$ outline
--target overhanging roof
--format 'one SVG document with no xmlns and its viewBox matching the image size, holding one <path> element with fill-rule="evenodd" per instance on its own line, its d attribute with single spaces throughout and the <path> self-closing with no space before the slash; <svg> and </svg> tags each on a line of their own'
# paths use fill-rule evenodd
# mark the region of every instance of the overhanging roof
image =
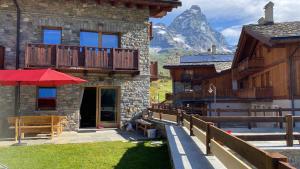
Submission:
<svg viewBox="0 0 300 169">
<path fill-rule="evenodd" d="M 179 0 L 94 0 L 98 3 L 109 3 L 114 6 L 116 6 L 122 4 L 129 8 L 131 8 L 135 6 L 140 9 L 149 8 L 150 12 L 150 17 L 159 18 L 164 16 L 168 13 L 166 12 L 171 12 L 173 8 L 176 8 L 182 5 L 181 1 Z"/>
</svg>

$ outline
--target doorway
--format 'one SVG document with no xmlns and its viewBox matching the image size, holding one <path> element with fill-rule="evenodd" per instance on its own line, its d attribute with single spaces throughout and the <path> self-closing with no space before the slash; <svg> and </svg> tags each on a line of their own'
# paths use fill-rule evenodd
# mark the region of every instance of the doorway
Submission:
<svg viewBox="0 0 300 169">
<path fill-rule="evenodd" d="M 98 117 L 99 119 L 99 124 L 100 124 L 104 127 L 119 127 L 118 123 L 119 119 L 119 108 L 120 98 L 119 88 L 106 87 L 103 87 L 99 88 L 99 105 L 100 109 Z"/>
<path fill-rule="evenodd" d="M 80 116 L 81 114 L 80 123 L 80 128 L 92 128 L 96 127 L 96 121 L 97 103 L 97 88 L 95 87 L 88 87 L 84 89 L 84 91 L 83 98 L 80 110 Z"/>
</svg>

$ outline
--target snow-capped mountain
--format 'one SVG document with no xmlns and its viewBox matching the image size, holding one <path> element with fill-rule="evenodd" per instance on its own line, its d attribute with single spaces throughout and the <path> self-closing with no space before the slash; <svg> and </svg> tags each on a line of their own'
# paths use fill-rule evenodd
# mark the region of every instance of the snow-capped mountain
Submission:
<svg viewBox="0 0 300 169">
<path fill-rule="evenodd" d="M 223 35 L 219 32 L 213 29 L 209 24 L 205 16 L 202 12 L 200 7 L 194 4 L 191 8 L 185 11 L 174 19 L 174 21 L 168 26 L 161 24 L 157 24 L 153 26 L 153 32 L 154 38 L 151 43 L 151 48 L 156 50 L 175 49 L 179 49 L 195 51 L 200 52 L 205 52 L 213 46 L 211 45 L 216 45 L 218 52 L 231 52 L 228 49 L 228 45 Z"/>
</svg>

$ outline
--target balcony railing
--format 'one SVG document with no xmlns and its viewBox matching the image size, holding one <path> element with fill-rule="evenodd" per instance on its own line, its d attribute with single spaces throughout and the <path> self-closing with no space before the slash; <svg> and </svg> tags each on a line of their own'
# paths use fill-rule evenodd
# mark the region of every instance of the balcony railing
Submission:
<svg viewBox="0 0 300 169">
<path fill-rule="evenodd" d="M 273 88 L 271 87 L 267 87 L 269 88 L 254 88 L 244 89 L 240 89 L 237 91 L 237 95 L 239 98 L 243 98 L 258 99 L 271 99 L 273 96 Z"/>
<path fill-rule="evenodd" d="M 25 67 L 30 68 L 53 67 L 59 69 L 71 69 L 94 70 L 121 71 L 139 71 L 139 51 L 132 49 L 108 48 L 84 47 L 79 46 L 63 45 L 57 45 L 35 44 L 28 44 L 26 48 L 25 61 Z"/>
<path fill-rule="evenodd" d="M 176 100 L 198 100 L 210 98 L 214 97 L 214 95 L 206 90 L 201 90 L 203 91 L 190 91 L 182 92 L 172 95 L 172 98 Z M 230 89 L 223 89 L 221 90 L 217 90 L 216 97 L 220 99 L 223 98 L 231 98 L 236 96 L 234 91 Z"/>
<path fill-rule="evenodd" d="M 255 69 L 263 68 L 264 64 L 264 59 L 262 58 L 250 58 L 252 59 L 247 58 L 245 59 L 238 64 L 238 71 L 241 72 L 249 70 L 251 71 L 252 68 L 252 70 Z"/>
</svg>

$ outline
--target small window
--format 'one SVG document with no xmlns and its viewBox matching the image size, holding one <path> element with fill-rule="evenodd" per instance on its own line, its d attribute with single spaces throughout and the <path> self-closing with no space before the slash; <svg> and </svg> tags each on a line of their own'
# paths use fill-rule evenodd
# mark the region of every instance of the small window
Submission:
<svg viewBox="0 0 300 169">
<path fill-rule="evenodd" d="M 117 34 L 102 34 L 102 47 L 105 48 L 119 48 L 119 35 Z"/>
<path fill-rule="evenodd" d="M 80 46 L 96 47 L 99 47 L 99 33 L 95 32 L 80 32 Z"/>
<path fill-rule="evenodd" d="M 56 108 L 57 88 L 51 88 L 39 87 L 38 90 L 37 107 L 38 110 L 55 110 Z"/>
<path fill-rule="evenodd" d="M 52 29 L 44 28 L 43 31 L 43 43 L 46 44 L 61 44 L 62 30 L 60 29 Z"/>
</svg>

